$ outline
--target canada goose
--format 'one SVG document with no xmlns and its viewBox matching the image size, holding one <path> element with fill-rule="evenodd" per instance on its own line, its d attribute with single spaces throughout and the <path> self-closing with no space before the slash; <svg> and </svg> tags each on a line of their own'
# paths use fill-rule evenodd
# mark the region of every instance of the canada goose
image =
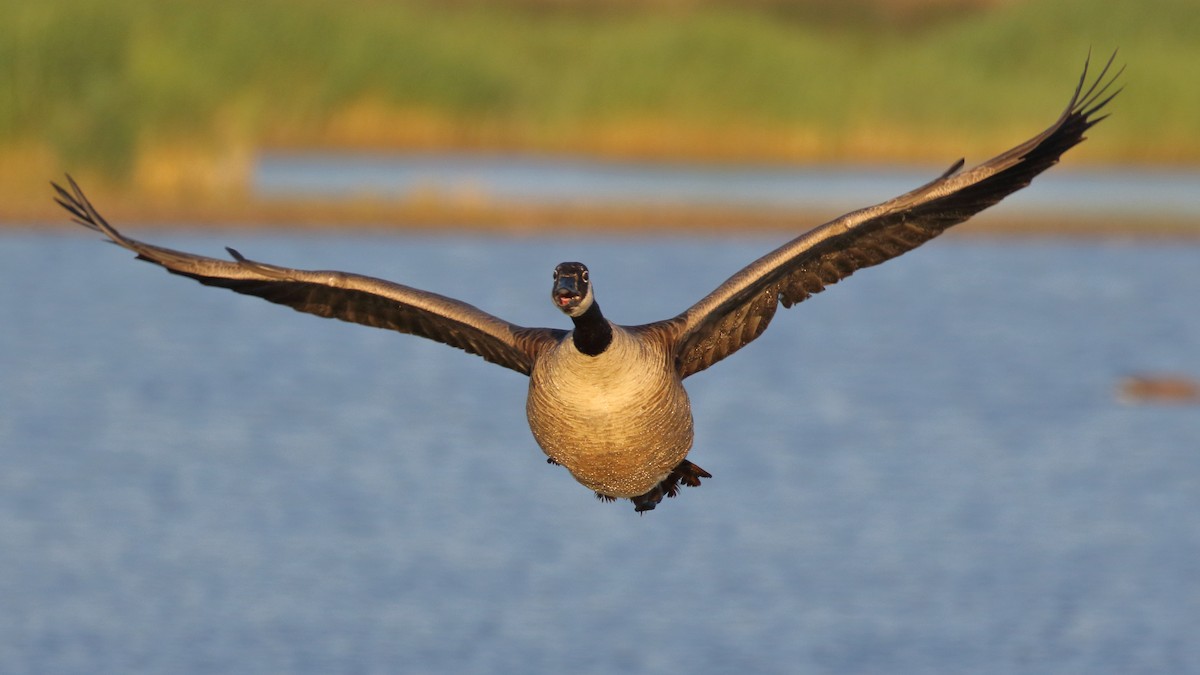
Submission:
<svg viewBox="0 0 1200 675">
<path fill-rule="evenodd" d="M 551 297 L 554 305 L 572 320 L 574 329 L 522 328 L 455 299 L 374 278 L 341 272 L 289 269 L 251 260 L 229 248 L 230 262 L 176 251 L 129 239 L 109 225 L 68 175 L 70 191 L 56 184 L 57 202 L 74 216 L 73 220 L 172 273 L 317 315 L 422 336 L 469 352 L 530 377 L 526 411 L 530 429 L 551 463 L 564 466 L 578 481 L 604 499 L 630 498 L 638 512 L 654 509 L 664 496 L 675 496 L 681 485 L 696 486 L 711 475 L 685 459 L 693 443 L 693 422 L 683 380 L 733 354 L 764 332 L 780 304 L 788 308 L 860 269 L 883 262 L 916 247 L 1025 186 L 1084 138 L 1083 133 L 1104 117 L 1094 117 L 1118 92 L 1105 95 L 1121 72 L 1104 81 L 1113 62 L 1112 57 L 1086 91 L 1087 63 L 1066 109 L 1054 124 L 1037 136 L 967 171 L 961 159 L 936 179 L 895 199 L 844 215 L 795 238 L 747 266 L 687 310 L 673 318 L 644 325 L 622 327 L 604 318 L 587 268 L 581 262 L 563 262 L 554 269 Z"/>
</svg>

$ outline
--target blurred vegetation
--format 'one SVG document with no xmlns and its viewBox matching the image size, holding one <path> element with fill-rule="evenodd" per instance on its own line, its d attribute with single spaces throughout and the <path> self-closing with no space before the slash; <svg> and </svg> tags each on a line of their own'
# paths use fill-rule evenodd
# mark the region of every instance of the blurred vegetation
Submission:
<svg viewBox="0 0 1200 675">
<path fill-rule="evenodd" d="M 31 173 L 40 181 L 65 169 L 168 191 L 185 184 L 229 188 L 241 184 L 256 149 L 301 147 L 509 149 L 716 160 L 854 161 L 982 159 L 1042 129 L 1065 103 L 1090 48 L 1094 67 L 1118 47 L 1127 88 L 1087 151 L 1088 160 L 1118 162 L 1194 162 L 1200 158 L 1200 91 L 1193 72 L 1200 63 L 1200 14 L 1193 0 L 745 0 L 207 0 L 0 0 L 0 180 L 11 183 Z"/>
</svg>

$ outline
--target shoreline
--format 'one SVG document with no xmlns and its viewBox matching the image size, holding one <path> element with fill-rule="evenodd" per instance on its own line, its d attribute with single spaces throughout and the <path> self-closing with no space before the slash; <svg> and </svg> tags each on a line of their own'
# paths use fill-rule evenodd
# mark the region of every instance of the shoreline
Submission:
<svg viewBox="0 0 1200 675">
<path fill-rule="evenodd" d="M 823 210 L 685 205 L 560 204 L 501 202 L 464 203 L 435 201 L 339 200 L 266 200 L 232 196 L 218 200 L 197 197 L 173 199 L 144 199 L 89 188 L 88 195 L 107 219 L 123 228 L 158 230 L 219 230 L 385 232 L 436 234 L 488 234 L 512 236 L 559 235 L 660 235 L 683 234 L 722 236 L 736 234 L 801 233 L 843 214 Z M 1025 213 L 1009 216 L 1001 206 L 949 231 L 951 236 L 1200 240 L 1200 221 L 1183 216 L 1144 217 L 1136 221 L 1130 216 L 1097 217 L 1089 214 Z M 0 231 L 47 231 L 73 228 L 68 215 L 54 203 L 47 185 L 44 201 L 0 199 Z"/>
</svg>

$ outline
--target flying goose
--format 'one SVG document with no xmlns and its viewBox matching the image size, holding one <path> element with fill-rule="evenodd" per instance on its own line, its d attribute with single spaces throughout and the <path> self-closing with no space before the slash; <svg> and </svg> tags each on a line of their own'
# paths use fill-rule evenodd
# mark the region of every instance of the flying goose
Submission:
<svg viewBox="0 0 1200 675">
<path fill-rule="evenodd" d="M 69 175 L 69 190 L 55 184 L 57 202 L 73 215 L 73 220 L 170 272 L 319 316 L 399 331 L 442 342 L 529 376 L 526 414 L 534 437 L 552 464 L 562 465 L 581 483 L 603 500 L 630 499 L 638 512 L 654 509 L 664 496 L 675 497 L 681 485 L 696 486 L 711 475 L 686 459 L 693 442 L 693 420 L 682 380 L 728 357 L 764 332 L 780 304 L 788 308 L 863 268 L 875 265 L 909 251 L 1025 186 L 1084 138 L 1084 133 L 1103 118 L 1095 115 L 1119 92 L 1107 93 L 1121 71 L 1106 80 L 1113 57 L 1086 90 L 1087 62 L 1065 112 L 1048 129 L 1029 140 L 967 171 L 961 159 L 931 182 L 884 203 L 854 211 L 804 233 L 748 265 L 685 311 L 670 319 L 633 327 L 612 323 L 603 316 L 586 265 L 564 261 L 554 269 L 551 296 L 554 306 L 572 319 L 573 330 L 517 326 L 456 299 L 375 278 L 336 271 L 306 271 L 257 262 L 228 247 L 232 260 L 213 259 L 148 244 L 124 236 L 104 219 Z"/>
</svg>

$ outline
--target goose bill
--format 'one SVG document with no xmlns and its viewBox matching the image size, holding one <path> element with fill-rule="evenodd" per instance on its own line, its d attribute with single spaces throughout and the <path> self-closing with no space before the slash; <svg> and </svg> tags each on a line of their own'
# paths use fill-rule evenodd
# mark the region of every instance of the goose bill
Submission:
<svg viewBox="0 0 1200 675">
<path fill-rule="evenodd" d="M 569 310 L 578 307 L 583 300 L 584 296 L 579 290 L 575 278 L 564 277 L 559 279 L 554 288 L 552 294 L 556 306 L 563 310 Z"/>
</svg>

